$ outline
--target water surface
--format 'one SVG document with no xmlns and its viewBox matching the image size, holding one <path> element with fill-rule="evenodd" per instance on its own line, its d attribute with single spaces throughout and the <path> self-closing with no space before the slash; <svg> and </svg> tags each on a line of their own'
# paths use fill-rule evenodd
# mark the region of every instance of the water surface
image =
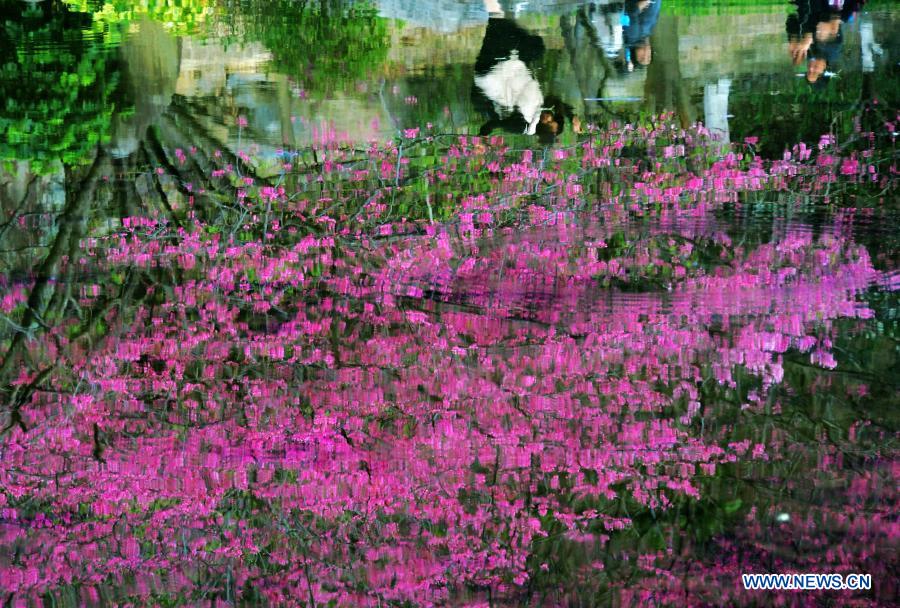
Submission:
<svg viewBox="0 0 900 608">
<path fill-rule="evenodd" d="M 890 605 L 897 595 L 898 217 L 896 200 L 897 12 L 890 3 L 641 3 L 525 2 L 493 7 L 481 2 L 156 1 L 128 4 L 58 1 L 2 4 L 0 156 L 0 590 L 9 605 L 314 605 L 319 606 Z M 743 591 L 739 575 L 751 572 L 871 573 L 872 589 L 784 593 Z"/>
</svg>

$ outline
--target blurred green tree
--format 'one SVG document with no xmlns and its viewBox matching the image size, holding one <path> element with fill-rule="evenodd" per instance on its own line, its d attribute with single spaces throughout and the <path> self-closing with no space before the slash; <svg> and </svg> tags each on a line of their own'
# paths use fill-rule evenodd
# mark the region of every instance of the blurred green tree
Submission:
<svg viewBox="0 0 900 608">
<path fill-rule="evenodd" d="M 377 8 L 370 2 L 349 3 L 338 0 L 240 0 L 233 4 L 229 2 L 230 9 L 243 17 L 244 39 L 258 41 L 271 51 L 275 68 L 292 78 L 310 94 L 317 95 L 351 87 L 385 63 L 390 43 L 388 20 L 378 16 Z"/>
<path fill-rule="evenodd" d="M 110 46 L 99 37 L 86 34 L 91 22 L 89 16 L 72 12 L 57 1 L 31 7 L 21 2 L 3 2 L 0 6 L 0 56 L 4 57 L 0 70 L 0 161 L 30 160 L 32 171 L 45 172 L 51 163 L 60 160 L 65 164 L 78 164 L 92 159 L 92 150 L 108 139 L 111 119 L 116 107 L 113 99 L 119 79 L 115 57 Z"/>
</svg>

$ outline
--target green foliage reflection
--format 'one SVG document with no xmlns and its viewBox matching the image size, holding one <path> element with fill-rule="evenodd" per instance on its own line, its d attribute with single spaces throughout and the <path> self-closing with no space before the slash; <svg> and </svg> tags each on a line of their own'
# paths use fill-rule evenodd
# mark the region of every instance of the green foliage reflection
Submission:
<svg viewBox="0 0 900 608">
<path fill-rule="evenodd" d="M 162 23 L 168 31 L 181 34 L 194 32 L 213 11 L 212 0 L 140 0 L 136 1 L 126 0 L 64 0 L 64 3 L 74 11 L 91 14 L 95 30 L 116 34 L 110 27 L 123 22 L 132 22 L 146 18 Z"/>
<path fill-rule="evenodd" d="M 76 164 L 89 156 L 89 151 L 108 139 L 111 120 L 115 107 L 111 98 L 117 87 L 118 77 L 108 47 L 101 41 L 82 32 L 91 23 L 88 18 L 51 5 L 41 9 L 24 11 L 20 5 L 5 10 L 4 22 L 0 27 L 0 49 L 6 60 L 0 66 L 0 97 L 3 111 L 0 115 L 0 160 L 30 160 L 33 171 L 46 171 L 50 163 L 59 160 L 67 164 Z"/>
<path fill-rule="evenodd" d="M 242 0 L 235 9 L 246 19 L 244 39 L 258 41 L 273 53 L 275 68 L 294 78 L 306 89 L 322 94 L 351 86 L 385 62 L 390 44 L 387 19 L 378 16 L 377 8 L 369 2 L 349 4 L 335 0 L 294 1 L 290 0 Z"/>
</svg>

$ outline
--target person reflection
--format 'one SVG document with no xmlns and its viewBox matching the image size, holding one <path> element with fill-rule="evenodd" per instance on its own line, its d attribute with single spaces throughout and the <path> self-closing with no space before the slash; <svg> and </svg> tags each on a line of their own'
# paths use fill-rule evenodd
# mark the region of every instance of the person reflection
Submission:
<svg viewBox="0 0 900 608">
<path fill-rule="evenodd" d="M 623 28 L 624 55 L 618 63 L 620 71 L 631 72 L 636 68 L 645 68 L 652 62 L 652 49 L 650 39 L 659 18 L 662 0 L 628 0 L 625 4 L 625 12 L 622 20 Z"/>
<path fill-rule="evenodd" d="M 805 79 L 810 85 L 823 86 L 831 78 L 841 54 L 843 43 L 842 24 L 853 20 L 856 14 L 863 4 L 863 0 L 794 0 L 797 11 L 789 16 L 786 23 L 788 38 L 788 50 L 793 65 L 797 66 L 806 61 Z"/>
<path fill-rule="evenodd" d="M 596 38 L 596 44 L 608 60 L 615 60 L 624 49 L 624 27 L 631 21 L 625 12 L 625 6 L 623 2 L 612 2 L 605 4 L 599 4 L 591 2 L 583 12 L 593 28 Z"/>
<path fill-rule="evenodd" d="M 476 60 L 473 93 L 473 104 L 487 119 L 478 133 L 485 136 L 498 129 L 509 132 L 536 135 L 542 143 L 551 144 L 564 128 L 566 119 L 572 112 L 559 98 L 551 96 L 545 98 L 538 82 L 534 76 L 533 68 L 544 54 L 545 46 L 541 37 L 530 33 L 522 28 L 503 11 L 498 2 L 486 1 L 489 17 L 482 46 Z"/>
</svg>

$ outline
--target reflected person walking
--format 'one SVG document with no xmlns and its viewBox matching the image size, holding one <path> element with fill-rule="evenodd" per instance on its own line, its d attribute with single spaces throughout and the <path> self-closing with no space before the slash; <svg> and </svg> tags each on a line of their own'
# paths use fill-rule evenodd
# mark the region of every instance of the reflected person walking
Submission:
<svg viewBox="0 0 900 608">
<path fill-rule="evenodd" d="M 543 56 L 545 48 L 542 38 L 523 29 L 496 2 L 486 1 L 485 5 L 490 15 L 481 49 L 476 59 L 474 84 L 472 96 L 474 107 L 488 119 L 479 130 L 480 135 L 487 135 L 498 129 L 509 132 L 536 135 L 543 143 L 551 143 L 563 129 L 569 110 L 560 100 L 552 97 L 545 98 L 540 85 L 534 75 L 533 67 Z"/>
</svg>

